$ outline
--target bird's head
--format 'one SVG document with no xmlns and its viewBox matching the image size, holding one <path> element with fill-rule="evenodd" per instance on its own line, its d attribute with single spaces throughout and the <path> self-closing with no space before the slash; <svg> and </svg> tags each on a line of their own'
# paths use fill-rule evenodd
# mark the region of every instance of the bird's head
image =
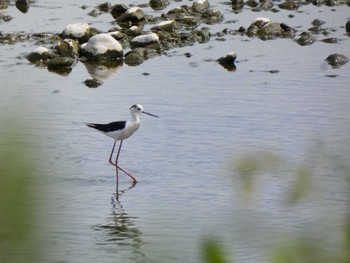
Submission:
<svg viewBox="0 0 350 263">
<path fill-rule="evenodd" d="M 144 111 L 142 105 L 138 104 L 136 104 L 130 107 L 130 111 L 132 115 L 136 114 L 140 114 L 143 113 L 151 116 L 159 118 L 157 117 L 159 116 L 154 115 Z"/>
</svg>

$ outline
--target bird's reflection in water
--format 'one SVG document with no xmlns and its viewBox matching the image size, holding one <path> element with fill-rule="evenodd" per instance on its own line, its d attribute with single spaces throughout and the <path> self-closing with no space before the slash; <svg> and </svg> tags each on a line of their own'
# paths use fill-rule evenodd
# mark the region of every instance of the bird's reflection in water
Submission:
<svg viewBox="0 0 350 263">
<path fill-rule="evenodd" d="M 133 185 L 127 189 L 114 194 L 111 198 L 111 214 L 106 217 L 107 224 L 96 225 L 94 228 L 95 231 L 103 231 L 105 235 L 104 240 L 99 242 L 101 245 L 105 245 L 109 246 L 113 245 L 113 250 L 121 252 L 122 251 L 127 252 L 128 256 L 126 257 L 130 260 L 131 258 L 135 262 L 139 262 L 144 260 L 144 254 L 142 251 L 142 247 L 143 243 L 141 231 L 137 227 L 135 222 L 137 218 L 130 215 L 126 212 L 120 200 L 121 195 L 127 190 L 128 190 L 135 186 Z"/>
</svg>

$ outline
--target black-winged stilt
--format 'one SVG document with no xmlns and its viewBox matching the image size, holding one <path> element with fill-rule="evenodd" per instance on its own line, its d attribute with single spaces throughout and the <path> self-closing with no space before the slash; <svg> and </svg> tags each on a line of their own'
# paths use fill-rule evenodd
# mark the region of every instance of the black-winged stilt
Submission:
<svg viewBox="0 0 350 263">
<path fill-rule="evenodd" d="M 122 145 L 123 141 L 135 133 L 138 129 L 140 125 L 140 114 L 144 113 L 145 114 L 158 118 L 158 116 L 149 113 L 144 111 L 142 105 L 136 104 L 130 107 L 130 113 L 132 117 L 132 121 L 122 121 L 112 122 L 107 124 L 103 124 L 87 123 L 86 125 L 97 130 L 114 139 L 114 143 L 112 149 L 109 159 L 109 163 L 116 167 L 116 172 L 117 186 L 118 184 L 118 169 L 125 173 L 127 175 L 133 180 L 134 184 L 138 182 L 137 181 L 134 176 L 133 176 L 118 165 L 118 160 Z M 117 141 L 120 141 L 119 149 L 118 149 L 116 157 L 114 164 L 112 159 L 115 147 Z"/>
</svg>

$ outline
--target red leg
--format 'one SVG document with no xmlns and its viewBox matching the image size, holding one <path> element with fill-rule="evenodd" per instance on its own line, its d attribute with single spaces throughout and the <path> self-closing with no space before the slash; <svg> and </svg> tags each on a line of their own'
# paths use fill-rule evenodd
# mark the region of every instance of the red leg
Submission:
<svg viewBox="0 0 350 263">
<path fill-rule="evenodd" d="M 109 163 L 115 166 L 117 165 L 113 163 L 112 158 L 114 151 L 116 143 L 116 141 L 114 141 L 114 142 L 110 156 L 109 161 Z"/>
<path fill-rule="evenodd" d="M 123 140 L 121 140 L 120 143 L 118 151 L 116 157 L 115 162 L 115 166 L 131 178 L 134 182 L 135 183 L 137 183 L 137 181 L 130 173 L 126 171 L 122 168 L 119 166 L 118 165 L 118 160 L 122 145 Z"/>
</svg>

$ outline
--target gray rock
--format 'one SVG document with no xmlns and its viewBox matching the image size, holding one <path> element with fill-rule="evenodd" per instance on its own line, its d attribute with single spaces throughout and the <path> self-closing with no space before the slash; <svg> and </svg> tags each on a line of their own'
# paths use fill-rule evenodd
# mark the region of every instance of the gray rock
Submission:
<svg viewBox="0 0 350 263">
<path fill-rule="evenodd" d="M 34 50 L 34 51 L 27 55 L 27 59 L 32 63 L 47 61 L 56 57 L 58 56 L 52 51 L 44 47 L 38 47 L 38 48 Z"/>
<path fill-rule="evenodd" d="M 131 22 L 133 23 L 143 21 L 145 20 L 145 15 L 142 9 L 138 7 L 133 7 L 129 9 L 124 13 L 120 15 L 120 16 L 116 18 L 117 22 Z"/>
<path fill-rule="evenodd" d="M 153 33 L 148 33 L 150 34 L 141 35 L 136 37 L 131 40 L 130 45 L 133 47 L 144 47 L 148 46 L 152 44 L 159 44 L 159 38 L 157 34 Z"/>
<path fill-rule="evenodd" d="M 114 19 L 118 18 L 120 16 L 125 13 L 128 9 L 125 5 L 121 4 L 117 4 L 111 7 L 111 11 L 110 12 Z"/>
<path fill-rule="evenodd" d="M 315 40 L 312 35 L 311 33 L 307 32 L 302 32 L 300 35 L 300 36 L 296 41 L 299 45 L 304 46 L 313 44 L 315 41 Z"/>
<path fill-rule="evenodd" d="M 163 21 L 157 24 L 156 26 L 152 27 L 152 30 L 158 30 L 162 31 L 171 32 L 175 31 L 177 27 L 177 24 L 175 20 L 166 20 L 168 21 Z"/>
<path fill-rule="evenodd" d="M 208 10 L 209 6 L 209 1 L 207 0 L 196 0 L 192 5 L 192 10 L 195 12 L 202 13 Z"/>
<path fill-rule="evenodd" d="M 60 56 L 76 58 L 80 56 L 79 55 L 80 50 L 79 45 L 77 41 L 72 39 L 64 39 L 59 42 L 56 47 L 57 52 Z"/>
<path fill-rule="evenodd" d="M 81 53 L 89 59 L 92 60 L 115 60 L 120 59 L 123 55 L 123 49 L 119 42 L 110 35 L 105 33 L 101 33 L 103 34 L 98 34 L 90 38 L 89 41 L 81 46 Z"/>
<path fill-rule="evenodd" d="M 348 58 L 344 55 L 335 53 L 330 55 L 325 59 L 328 63 L 330 65 L 334 68 L 338 68 L 342 66 L 348 62 Z"/>
<path fill-rule="evenodd" d="M 145 61 L 144 60 L 141 55 L 137 52 L 133 51 L 130 51 L 125 55 L 124 62 L 125 63 L 130 66 L 136 66 L 141 64 Z"/>
<path fill-rule="evenodd" d="M 350 20 L 348 20 L 345 26 L 346 31 L 349 35 L 350 33 Z"/>
<path fill-rule="evenodd" d="M 155 10 L 162 10 L 166 8 L 169 4 L 169 1 L 167 0 L 150 0 L 149 3 L 150 7 Z"/>
<path fill-rule="evenodd" d="M 72 67 L 72 66 L 76 61 L 75 59 L 68 57 L 57 57 L 48 61 L 47 65 L 48 67 L 48 69 L 53 69 L 68 68 Z"/>
<path fill-rule="evenodd" d="M 244 0 L 231 0 L 232 9 L 235 10 L 241 10 L 243 8 L 244 4 Z"/>
<path fill-rule="evenodd" d="M 111 8 L 111 4 L 108 2 L 104 2 L 106 3 L 103 3 L 99 5 L 98 4 L 98 9 L 103 12 L 109 12 Z"/>
<path fill-rule="evenodd" d="M 87 41 L 91 36 L 91 32 L 90 27 L 87 23 L 75 23 L 71 24 L 68 24 L 65 28 L 61 34 L 62 39 L 66 38 L 75 39 L 82 43 Z"/>
<path fill-rule="evenodd" d="M 237 56 L 235 52 L 231 52 L 225 55 L 226 56 L 221 57 L 216 61 L 220 64 L 234 64 L 235 61 Z"/>
</svg>

